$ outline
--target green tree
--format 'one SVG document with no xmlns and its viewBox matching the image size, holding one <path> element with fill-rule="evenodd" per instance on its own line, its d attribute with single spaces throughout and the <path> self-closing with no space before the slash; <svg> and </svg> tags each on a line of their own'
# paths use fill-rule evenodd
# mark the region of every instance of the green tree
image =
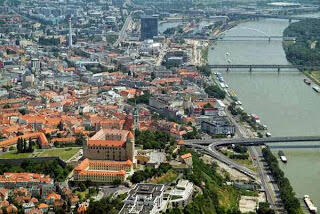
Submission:
<svg viewBox="0 0 320 214">
<path fill-rule="evenodd" d="M 114 181 L 113 179 L 112 185 L 117 186 L 121 185 L 122 181 L 119 179 L 115 179 Z"/>
<path fill-rule="evenodd" d="M 269 203 L 265 202 L 260 202 L 257 210 L 257 214 L 273 214 L 275 213 L 274 210 L 271 209 Z"/>
<path fill-rule="evenodd" d="M 27 114 L 27 109 L 26 108 L 22 108 L 22 109 L 17 110 L 23 115 Z"/>
<path fill-rule="evenodd" d="M 63 131 L 64 127 L 63 123 L 61 122 L 63 121 L 60 121 L 57 127 L 60 131 Z"/>
<path fill-rule="evenodd" d="M 17 151 L 18 153 L 22 153 L 23 151 L 23 142 L 22 138 L 18 138 L 17 145 Z"/>
<path fill-rule="evenodd" d="M 216 85 L 211 85 L 213 86 L 209 86 L 205 88 L 205 92 L 210 96 L 218 99 L 224 99 L 226 95 L 226 92 L 224 90 L 220 89 L 220 87 Z"/>
<path fill-rule="evenodd" d="M 33 142 L 31 138 L 29 138 L 28 147 L 27 152 L 32 153 L 33 151 Z"/>
<path fill-rule="evenodd" d="M 23 153 L 27 152 L 27 141 L 25 138 L 23 141 Z"/>
<path fill-rule="evenodd" d="M 76 137 L 76 141 L 74 142 L 78 145 L 82 145 L 81 146 L 85 144 L 86 143 L 86 139 L 84 135 L 82 134 L 77 134 Z"/>
</svg>

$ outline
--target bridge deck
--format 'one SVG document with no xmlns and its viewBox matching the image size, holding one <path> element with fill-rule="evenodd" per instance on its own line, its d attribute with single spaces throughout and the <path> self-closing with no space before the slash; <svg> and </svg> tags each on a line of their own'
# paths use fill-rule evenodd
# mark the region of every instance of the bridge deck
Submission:
<svg viewBox="0 0 320 214">
<path fill-rule="evenodd" d="M 212 144 L 216 146 L 225 145 L 235 144 L 252 145 L 259 145 L 267 143 L 275 143 L 290 142 L 294 143 L 295 142 L 315 142 L 319 141 L 320 143 L 320 136 L 299 136 L 295 137 L 279 137 L 259 138 L 243 138 L 235 139 L 219 140 L 215 139 L 205 140 L 188 140 L 184 142 L 189 143 L 203 145 L 208 145 Z"/>
<path fill-rule="evenodd" d="M 273 69 L 290 68 L 300 68 L 313 69 L 320 68 L 320 65 L 305 66 L 295 65 L 287 65 L 271 64 L 267 65 L 267 64 L 230 64 L 217 64 L 213 65 L 209 65 L 209 67 L 214 69 L 215 68 L 249 68 L 247 69 L 254 68 L 259 68 L 270 69 L 275 68 Z"/>
</svg>

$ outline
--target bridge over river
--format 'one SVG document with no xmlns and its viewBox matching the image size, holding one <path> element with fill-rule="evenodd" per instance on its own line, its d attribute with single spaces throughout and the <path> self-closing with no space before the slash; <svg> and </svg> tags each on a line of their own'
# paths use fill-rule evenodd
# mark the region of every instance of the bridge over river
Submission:
<svg viewBox="0 0 320 214">
<path fill-rule="evenodd" d="M 276 69 L 279 73 L 281 69 L 297 69 L 318 70 L 320 69 L 320 65 L 305 66 L 299 65 L 294 65 L 290 64 L 286 65 L 270 64 L 217 64 L 213 65 L 209 65 L 210 68 L 215 69 L 226 69 L 227 71 L 230 69 L 247 69 L 251 72 L 254 69 Z"/>
<path fill-rule="evenodd" d="M 261 145 L 269 143 L 279 143 L 290 142 L 294 143 L 299 142 L 315 142 L 319 141 L 320 143 L 320 136 L 294 136 L 290 137 L 278 137 L 258 138 L 245 138 L 225 139 L 218 139 L 198 140 L 187 140 L 184 142 L 188 144 L 209 145 L 219 146 L 237 144 L 248 146 Z"/>
<path fill-rule="evenodd" d="M 249 169 L 241 165 L 236 163 L 216 150 L 216 146 L 223 146 L 235 144 L 239 144 L 245 146 L 250 146 L 263 145 L 267 143 L 279 143 L 290 142 L 294 143 L 301 142 L 313 142 L 320 141 L 320 136 L 296 136 L 294 137 L 280 137 L 258 138 L 248 138 L 226 139 L 212 139 L 202 140 L 198 139 L 190 140 L 185 140 L 184 146 L 187 146 L 202 150 L 209 155 L 224 163 L 233 168 L 241 172 L 255 180 L 258 181 L 256 173 Z M 298 146 L 294 148 L 305 148 L 303 147 L 298 147 Z"/>
</svg>

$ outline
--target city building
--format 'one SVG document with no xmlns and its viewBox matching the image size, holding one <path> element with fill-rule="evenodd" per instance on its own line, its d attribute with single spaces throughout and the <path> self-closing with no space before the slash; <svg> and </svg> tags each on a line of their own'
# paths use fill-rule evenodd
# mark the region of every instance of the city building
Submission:
<svg viewBox="0 0 320 214">
<path fill-rule="evenodd" d="M 187 166 L 192 167 L 193 162 L 192 159 L 192 154 L 190 153 L 188 153 L 180 156 L 182 162 L 183 161 Z"/>
<path fill-rule="evenodd" d="M 170 198 L 171 198 L 170 202 L 172 207 L 183 207 L 187 205 L 190 201 L 192 199 L 192 195 L 194 187 L 193 183 L 187 180 L 185 180 L 181 179 L 176 186 L 170 193 Z"/>
<path fill-rule="evenodd" d="M 132 170 L 133 165 L 131 161 L 130 160 L 124 161 L 120 161 L 98 160 L 94 160 L 84 159 L 74 170 L 74 180 L 79 181 L 84 181 L 89 180 L 95 182 L 104 182 L 111 183 L 115 180 L 117 179 L 121 181 L 124 181 L 126 177 L 126 174 L 131 172 Z"/>
<path fill-rule="evenodd" d="M 153 16 L 146 16 L 141 18 L 141 40 L 152 39 L 153 37 L 158 35 L 158 18 Z"/>
<path fill-rule="evenodd" d="M 121 210 L 119 214 L 155 214 L 165 210 L 166 208 L 166 204 L 164 198 L 165 186 L 162 184 L 143 184 L 141 183 L 136 185 L 134 188 L 130 190 L 127 197 L 124 201 L 124 205 Z"/>
<path fill-rule="evenodd" d="M 129 160 L 134 162 L 134 136 L 131 132 L 126 130 L 106 129 L 102 129 L 95 134 L 95 135 L 90 138 L 84 146 L 84 157 L 95 160 L 104 160 L 125 161 Z"/>
<path fill-rule="evenodd" d="M 210 122 L 204 121 L 201 122 L 201 130 L 206 133 L 215 135 L 218 134 L 229 135 L 233 135 L 235 132 L 235 127 L 226 119 L 221 118 L 221 120 L 214 121 Z"/>
<path fill-rule="evenodd" d="M 16 173 L 6 172 L 2 175 L 0 175 L 0 187 L 9 188 L 11 188 L 9 189 L 21 187 L 30 188 L 34 186 L 41 187 L 47 185 L 48 185 L 52 187 L 54 186 L 53 178 L 52 180 L 49 176 L 42 175 L 44 174 L 30 173 Z"/>
</svg>

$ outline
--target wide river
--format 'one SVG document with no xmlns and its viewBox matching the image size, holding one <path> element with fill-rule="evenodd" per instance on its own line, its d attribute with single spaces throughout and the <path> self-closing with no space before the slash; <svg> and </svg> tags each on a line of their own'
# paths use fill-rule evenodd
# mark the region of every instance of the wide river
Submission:
<svg viewBox="0 0 320 214">
<path fill-rule="evenodd" d="M 262 123 L 267 125 L 269 130 L 273 136 L 295 136 L 320 135 L 320 94 L 313 91 L 311 87 L 304 84 L 303 80 L 306 76 L 296 71 L 287 71 L 278 73 L 274 71 L 261 70 L 250 73 L 245 70 L 240 71 L 235 69 L 227 73 L 223 71 L 224 78 L 229 87 L 235 90 L 245 109 L 248 113 L 254 113 L 258 115 Z M 228 62 L 234 64 L 288 64 L 283 50 L 281 41 L 271 40 L 271 42 L 265 41 L 219 41 L 213 47 L 209 49 L 209 64 L 227 64 Z M 306 194 L 310 195 L 316 206 L 320 207 L 320 148 L 310 149 L 311 148 L 295 149 L 282 149 L 288 158 L 288 164 L 279 163 L 281 167 L 290 181 L 298 197 L 301 198 Z M 283 31 L 289 24 L 288 20 L 263 19 L 260 20 L 243 23 L 225 33 L 226 36 L 243 35 L 282 35 Z M 277 149 L 272 150 L 278 158 Z M 315 142 L 306 144 L 320 144 Z"/>
</svg>

